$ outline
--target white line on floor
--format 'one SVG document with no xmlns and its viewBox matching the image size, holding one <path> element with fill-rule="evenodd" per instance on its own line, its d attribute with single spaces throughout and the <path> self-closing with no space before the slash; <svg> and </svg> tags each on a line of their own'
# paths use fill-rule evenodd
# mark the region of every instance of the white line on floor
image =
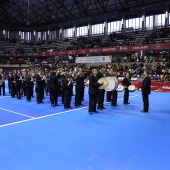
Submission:
<svg viewBox="0 0 170 170">
<path fill-rule="evenodd" d="M 34 117 L 23 114 L 9 110 L 1 108 L 0 109 L 1 110 L 2 110 L 13 113 L 23 116 L 30 118 L 34 118 Z"/>
<path fill-rule="evenodd" d="M 20 124 L 21 123 L 30 121 L 40 119 L 49 117 L 61 114 L 71 112 L 78 110 L 82 110 L 83 109 L 88 108 L 88 106 L 84 107 L 78 108 L 77 109 L 69 110 L 65 111 L 52 114 L 42 116 L 38 117 L 33 117 L 29 116 L 31 119 L 24 120 L 20 121 L 7 124 L 1 125 L 0 124 L 0 128 L 3 127 L 4 127 L 16 124 Z M 129 98 L 137 97 L 139 95 L 133 95 L 135 96 L 130 96 Z M 123 100 L 123 98 L 119 99 L 117 100 Z M 15 113 L 17 114 L 17 112 L 12 112 Z M 110 102 L 106 102 L 104 103 L 108 103 Z M 29 117 L 27 115 L 24 116 Z M 0 108 L 2 111 L 3 109 Z"/>
</svg>

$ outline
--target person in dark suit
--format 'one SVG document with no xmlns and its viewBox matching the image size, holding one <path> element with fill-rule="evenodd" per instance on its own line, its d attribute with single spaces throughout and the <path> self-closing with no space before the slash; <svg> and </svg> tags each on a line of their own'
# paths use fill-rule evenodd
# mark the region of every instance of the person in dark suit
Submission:
<svg viewBox="0 0 170 170">
<path fill-rule="evenodd" d="M 58 80 L 60 77 L 59 73 L 58 72 L 57 68 L 54 68 L 54 72 L 53 70 L 50 74 L 50 92 L 51 106 L 53 107 L 57 106 L 61 106 L 58 104 L 58 89 L 59 91 L 58 86 Z"/>
<path fill-rule="evenodd" d="M 3 72 L 3 69 L 0 69 L 0 83 L 1 81 L 0 88 L 0 97 L 1 95 L 1 88 L 3 92 L 3 96 L 5 96 L 5 76 Z"/>
<path fill-rule="evenodd" d="M 107 91 L 106 94 L 106 100 L 107 102 L 111 102 L 112 100 L 112 91 Z M 110 68 L 108 73 L 105 75 L 108 77 L 112 77 L 113 75 L 113 68 Z"/>
<path fill-rule="evenodd" d="M 16 90 L 16 85 L 15 87 L 16 82 L 15 81 L 15 76 L 16 72 L 14 69 L 13 72 L 12 71 L 10 80 L 11 84 L 11 97 L 14 98 L 15 98 Z"/>
<path fill-rule="evenodd" d="M 104 106 L 104 100 L 105 90 L 103 89 L 99 89 L 98 92 L 98 109 L 101 110 L 106 109 Z M 96 76 L 97 78 L 98 81 L 100 78 L 105 77 L 103 73 L 105 69 L 105 67 L 104 66 L 100 66 L 99 69 L 99 71 L 98 71 Z"/>
<path fill-rule="evenodd" d="M 67 75 L 67 77 L 68 78 L 64 79 L 63 86 L 65 91 L 64 95 L 65 93 L 64 100 L 64 108 L 66 109 L 71 108 L 70 104 L 71 102 L 72 92 L 73 84 L 73 80 L 71 75 Z"/>
<path fill-rule="evenodd" d="M 129 101 L 129 92 L 128 87 L 131 85 L 130 80 L 130 74 L 131 73 L 127 72 L 122 82 L 122 84 L 124 87 L 124 103 L 122 104 L 131 104 L 127 101 Z"/>
<path fill-rule="evenodd" d="M 64 104 L 65 96 L 65 88 L 64 83 L 67 78 L 66 79 L 66 74 L 65 70 L 63 70 L 61 76 L 61 87 L 62 91 L 61 92 L 61 96 L 62 104 Z"/>
<path fill-rule="evenodd" d="M 44 71 L 43 69 L 39 69 L 38 75 L 37 73 L 36 76 L 36 86 L 37 100 L 37 104 L 44 103 L 42 100 L 43 100 L 44 93 L 44 89 L 45 77 L 43 77 Z"/>
<path fill-rule="evenodd" d="M 98 92 L 99 91 L 98 87 L 99 87 L 103 84 L 97 83 L 98 79 L 96 75 L 97 75 L 97 69 L 93 69 L 92 72 L 92 73 L 89 78 L 89 87 L 88 91 L 89 95 L 89 114 L 91 114 L 92 116 L 93 112 L 95 113 L 99 113 L 96 109 L 97 100 Z"/>
<path fill-rule="evenodd" d="M 144 70 L 144 75 L 145 75 L 144 79 L 142 83 L 142 92 L 143 106 L 143 110 L 140 112 L 148 112 L 149 106 L 149 95 L 151 92 L 150 93 L 151 84 L 151 80 L 149 76 L 149 71 L 148 70 Z"/>
<path fill-rule="evenodd" d="M 81 96 L 83 96 L 84 88 L 84 82 L 85 78 L 86 78 L 84 74 L 82 74 L 82 68 L 78 68 L 78 72 L 76 78 L 75 77 L 76 82 L 75 91 L 76 91 L 75 100 L 75 106 L 79 106 L 82 105 L 81 101 L 82 103 L 82 98 L 85 98 Z"/>
<path fill-rule="evenodd" d="M 116 88 L 112 91 L 112 95 L 111 100 L 112 98 L 111 102 L 111 106 L 116 107 L 114 106 L 118 106 L 117 103 L 117 99 L 118 93 L 116 89 Z M 116 73 L 113 73 L 113 77 L 116 83 L 118 84 L 117 76 Z"/>
<path fill-rule="evenodd" d="M 13 73 L 9 72 L 8 79 L 8 85 L 9 93 L 11 93 L 11 74 Z"/>
<path fill-rule="evenodd" d="M 32 92 L 32 88 L 33 78 L 29 72 L 28 74 L 28 70 L 25 75 L 25 81 L 26 85 L 25 83 L 26 91 L 26 98 L 29 103 L 31 100 Z"/>
<path fill-rule="evenodd" d="M 21 96 L 21 89 L 22 81 L 22 77 L 20 71 L 21 70 L 17 70 L 17 73 L 15 75 L 15 79 L 16 85 L 15 83 L 16 87 L 16 95 L 18 100 L 22 99 Z"/>
</svg>

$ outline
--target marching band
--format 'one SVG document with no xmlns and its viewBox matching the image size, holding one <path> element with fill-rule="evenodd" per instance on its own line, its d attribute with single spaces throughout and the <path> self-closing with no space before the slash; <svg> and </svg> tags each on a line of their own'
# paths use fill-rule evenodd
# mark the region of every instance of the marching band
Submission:
<svg viewBox="0 0 170 170">
<path fill-rule="evenodd" d="M 111 68 L 106 72 L 105 66 L 100 66 L 98 71 L 97 69 L 92 69 L 92 74 L 88 77 L 83 72 L 82 68 L 78 68 L 76 74 L 69 70 L 69 71 L 56 67 L 50 70 L 50 72 L 46 72 L 41 68 L 33 70 L 31 69 L 27 69 L 23 71 L 18 70 L 14 70 L 11 72 L 9 72 L 8 79 L 8 83 L 9 93 L 11 94 L 11 98 L 16 98 L 21 101 L 22 96 L 26 96 L 26 100 L 31 103 L 31 98 L 34 97 L 34 90 L 36 93 L 36 100 L 37 104 L 45 103 L 43 101 L 44 97 L 44 93 L 49 94 L 50 98 L 51 105 L 52 107 L 59 106 L 58 101 L 58 97 L 60 96 L 65 109 L 71 108 L 71 105 L 70 105 L 73 94 L 73 86 L 75 83 L 75 106 L 83 106 L 82 102 L 84 98 L 85 83 L 89 82 L 89 87 L 88 91 L 89 97 L 89 114 L 98 113 L 97 109 L 100 110 L 106 109 L 104 106 L 104 102 L 105 92 L 106 90 L 106 101 L 111 103 L 113 107 L 117 106 L 117 100 L 118 92 L 124 90 L 124 104 L 129 104 L 129 92 L 128 87 L 131 85 L 130 80 L 130 73 L 126 73 L 121 85 L 118 85 L 118 76 L 116 72 Z M 3 95 L 5 95 L 5 81 L 4 83 L 5 78 L 3 74 L 3 70 L 1 68 L 0 73 L 0 96 L 1 94 L 1 87 L 3 90 Z M 102 78 L 107 78 L 109 85 L 106 85 Z M 113 81 L 115 85 L 112 85 Z M 102 80 L 102 82 L 99 81 Z"/>
</svg>

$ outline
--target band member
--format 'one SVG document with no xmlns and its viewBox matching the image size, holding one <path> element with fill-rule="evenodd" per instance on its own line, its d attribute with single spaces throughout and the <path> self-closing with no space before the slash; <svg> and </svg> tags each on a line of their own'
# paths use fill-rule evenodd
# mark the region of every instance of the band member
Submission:
<svg viewBox="0 0 170 170">
<path fill-rule="evenodd" d="M 127 72 L 122 82 L 122 84 L 124 87 L 124 103 L 122 104 L 131 104 L 127 101 L 129 101 L 129 92 L 128 87 L 131 85 L 130 80 L 130 74 L 131 73 Z"/>
<path fill-rule="evenodd" d="M 44 103 L 43 100 L 44 93 L 44 89 L 45 77 L 43 76 L 44 72 L 43 68 L 42 70 L 41 68 L 38 72 L 38 74 L 36 74 L 36 86 L 37 100 L 37 104 Z"/>
<path fill-rule="evenodd" d="M 33 79 L 33 78 L 30 73 L 26 72 L 25 77 L 25 81 L 26 85 L 25 83 L 26 89 L 26 97 L 28 102 L 32 101 L 31 100 L 32 92 L 32 85 L 34 80 Z"/>
<path fill-rule="evenodd" d="M 3 72 L 3 69 L 0 69 L 0 97 L 1 95 L 1 88 L 3 92 L 3 96 L 5 96 L 5 76 Z"/>
<path fill-rule="evenodd" d="M 82 74 L 82 68 L 78 68 L 78 72 L 76 78 L 75 77 L 76 82 L 75 91 L 76 91 L 75 100 L 75 106 L 77 106 L 82 105 L 81 101 L 82 103 L 82 98 L 85 98 L 83 97 L 84 93 L 84 82 L 85 78 L 86 78 L 84 74 Z"/>
<path fill-rule="evenodd" d="M 67 77 L 68 78 L 64 79 L 63 86 L 65 91 L 64 95 L 65 93 L 64 100 L 64 108 L 66 109 L 71 108 L 70 104 L 71 102 L 72 92 L 73 84 L 73 80 L 71 75 L 67 75 Z"/>
<path fill-rule="evenodd" d="M 107 90 L 106 95 L 107 100 L 105 101 L 109 102 L 113 101 L 112 100 L 111 96 L 112 98 L 112 91 L 108 91 Z M 113 68 L 110 68 L 109 72 L 105 75 L 108 77 L 113 77 Z"/>
<path fill-rule="evenodd" d="M 69 74 L 74 82 L 73 72 L 70 70 L 68 74 L 68 76 Z M 73 91 L 73 85 L 72 88 L 72 96 L 74 96 Z"/>
<path fill-rule="evenodd" d="M 11 92 L 11 74 L 13 73 L 9 72 L 8 79 L 8 88 L 10 94 Z"/>
<path fill-rule="evenodd" d="M 34 84 L 36 78 L 35 73 L 34 74 L 33 70 L 30 70 L 29 72 L 31 76 L 33 79 L 33 81 L 31 85 L 32 85 L 31 90 L 31 96 L 33 99 L 34 95 L 34 86 L 35 82 Z"/>
<path fill-rule="evenodd" d="M 101 110 L 106 109 L 104 106 L 104 100 L 105 90 L 103 89 L 99 89 L 98 92 L 98 109 Z M 97 81 L 98 80 L 103 77 L 105 77 L 105 75 L 103 74 L 105 70 L 105 67 L 103 66 L 101 66 L 100 65 L 99 70 L 96 76 L 97 77 Z"/>
<path fill-rule="evenodd" d="M 142 92 L 143 106 L 143 110 L 140 112 L 148 112 L 149 106 L 149 96 L 148 96 L 151 92 L 150 93 L 151 84 L 151 80 L 149 76 L 149 71 L 148 70 L 144 70 L 144 76 L 145 76 L 143 81 L 142 84 Z"/>
<path fill-rule="evenodd" d="M 16 71 L 14 70 L 11 74 L 10 83 L 11 81 L 11 97 L 14 98 L 15 98 L 16 92 L 16 88 L 15 83 L 16 85 L 15 78 Z"/>
<path fill-rule="evenodd" d="M 98 80 L 97 75 L 97 69 L 93 69 L 92 72 L 92 73 L 89 78 L 89 88 L 88 92 L 89 96 L 89 114 L 93 114 L 93 112 L 95 113 L 99 113 L 96 109 L 97 100 L 97 96 L 99 91 L 98 87 L 103 84 L 97 83 Z"/>
<path fill-rule="evenodd" d="M 62 104 L 64 104 L 64 102 L 65 98 L 64 100 L 65 94 L 65 87 L 64 82 L 67 78 L 66 77 L 66 73 L 64 69 L 61 76 L 62 81 L 61 85 L 62 83 L 61 87 L 62 91 L 62 96 L 61 101 L 62 99 Z"/>
<path fill-rule="evenodd" d="M 47 97 L 50 93 L 50 73 L 47 73 L 46 76 L 46 83 L 45 87 L 46 95 Z"/>
<path fill-rule="evenodd" d="M 18 100 L 22 99 L 21 98 L 21 89 L 22 81 L 22 77 L 20 73 L 20 70 L 17 70 L 17 73 L 15 75 L 15 79 L 16 85 L 15 83 L 16 87 L 16 95 Z"/>
<path fill-rule="evenodd" d="M 24 68 L 21 73 L 22 78 L 21 87 L 21 94 L 22 96 L 26 96 L 26 86 L 25 75 L 26 73 Z"/>
<path fill-rule="evenodd" d="M 59 76 L 57 68 L 53 68 L 55 69 L 50 73 L 50 95 L 51 105 L 52 107 L 59 106 L 61 105 L 58 105 L 58 89 L 59 91 L 58 86 L 58 79 L 60 78 L 60 74 Z"/>
<path fill-rule="evenodd" d="M 112 92 L 112 97 L 110 98 L 112 98 L 111 102 L 111 106 L 116 107 L 114 106 L 118 106 L 117 103 L 117 97 L 118 91 L 117 93 L 116 87 Z M 113 77 L 116 83 L 118 83 L 117 77 L 116 73 L 113 73 Z"/>
</svg>

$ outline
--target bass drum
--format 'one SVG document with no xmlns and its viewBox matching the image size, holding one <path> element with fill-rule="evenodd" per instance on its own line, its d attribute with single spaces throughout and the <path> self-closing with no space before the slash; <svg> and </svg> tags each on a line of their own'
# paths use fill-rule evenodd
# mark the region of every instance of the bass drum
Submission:
<svg viewBox="0 0 170 170">
<path fill-rule="evenodd" d="M 121 84 L 119 84 L 117 89 L 116 90 L 116 91 L 121 92 L 124 90 L 124 86 Z"/>
<path fill-rule="evenodd" d="M 107 87 L 106 86 L 105 91 L 112 91 L 116 89 L 117 89 L 118 85 L 113 77 L 106 77 L 109 83 Z"/>
<path fill-rule="evenodd" d="M 136 89 L 134 85 L 130 85 L 128 88 L 129 92 L 134 92 L 135 90 Z"/>
</svg>

